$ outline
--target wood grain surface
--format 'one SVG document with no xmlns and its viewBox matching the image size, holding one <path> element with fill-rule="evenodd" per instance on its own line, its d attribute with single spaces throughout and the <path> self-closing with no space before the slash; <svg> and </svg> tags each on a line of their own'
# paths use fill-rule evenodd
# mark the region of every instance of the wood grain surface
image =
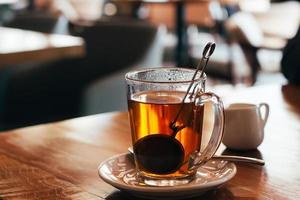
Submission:
<svg viewBox="0 0 300 200">
<path fill-rule="evenodd" d="M 46 124 L 4 132 L 0 133 L 0 199 L 106 199 L 110 200 L 135 199 L 103 182 L 97 175 L 97 167 L 102 161 L 111 156 L 128 151 L 127 147 L 131 145 L 131 140 L 127 113 L 121 113 L 115 112 L 80 118 L 54 123 Z M 300 199 L 300 88 L 293 86 L 268 85 L 249 89 L 220 88 L 215 91 L 223 97 L 225 104 L 233 102 L 249 102 L 254 103 L 267 102 L 270 106 L 270 117 L 266 126 L 264 142 L 259 146 L 258 150 L 245 152 L 231 152 L 222 145 L 217 153 L 246 155 L 263 158 L 266 162 L 264 167 L 241 164 L 237 164 L 238 171 L 235 177 L 220 188 L 211 191 L 200 197 L 194 198 L 198 200 L 205 199 L 229 200 L 234 199 Z"/>
</svg>

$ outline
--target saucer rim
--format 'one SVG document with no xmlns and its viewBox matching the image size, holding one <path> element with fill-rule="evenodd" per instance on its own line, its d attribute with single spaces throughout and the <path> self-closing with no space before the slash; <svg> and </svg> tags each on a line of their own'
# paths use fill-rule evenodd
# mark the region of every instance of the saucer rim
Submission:
<svg viewBox="0 0 300 200">
<path fill-rule="evenodd" d="M 184 192 L 197 189 L 206 189 L 216 187 L 221 185 L 224 184 L 230 180 L 235 176 L 237 172 L 237 168 L 235 164 L 233 162 L 229 162 L 225 165 L 229 165 L 232 170 L 232 171 L 229 175 L 216 180 L 215 181 L 204 184 L 195 184 L 191 185 L 190 183 L 179 185 L 174 188 L 174 186 L 149 186 L 147 185 L 143 186 L 129 185 L 124 183 L 124 184 L 120 183 L 109 178 L 104 174 L 102 176 L 101 168 L 110 160 L 112 160 L 122 156 L 126 156 L 131 154 L 129 153 L 121 153 L 123 154 L 118 154 L 110 157 L 101 162 L 99 166 L 98 167 L 98 174 L 101 179 L 112 186 L 113 186 L 121 190 L 125 190 L 135 192 L 152 192 L 156 193 L 161 192 L 168 192 L 175 189 L 177 193 L 178 192 Z M 219 162 L 224 161 L 218 159 Z"/>
</svg>

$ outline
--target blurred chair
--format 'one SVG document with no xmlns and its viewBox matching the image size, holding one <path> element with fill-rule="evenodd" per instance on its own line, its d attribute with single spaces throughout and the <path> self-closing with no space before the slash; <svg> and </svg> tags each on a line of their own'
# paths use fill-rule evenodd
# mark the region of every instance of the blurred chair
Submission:
<svg viewBox="0 0 300 200">
<path fill-rule="evenodd" d="M 202 52 L 207 42 L 215 42 L 217 46 L 215 51 L 210 60 L 206 69 L 206 73 L 213 78 L 222 79 L 233 83 L 237 83 L 246 80 L 249 73 L 248 67 L 249 67 L 246 59 L 241 47 L 237 42 L 232 42 L 229 38 L 224 25 L 229 15 L 228 11 L 225 8 L 220 2 L 215 0 L 209 2 L 207 9 L 209 17 L 211 20 L 211 26 L 206 30 L 197 24 L 188 27 L 188 34 L 190 49 L 190 59 L 193 67 L 197 65 L 202 56 Z"/>
<path fill-rule="evenodd" d="M 35 64 L 27 65 L 9 66 L 1 70 L 0 74 L 1 88 L 1 122 L 0 127 L 2 130 L 7 129 L 76 117 L 89 114 L 115 110 L 120 108 L 119 104 L 124 105 L 124 93 L 126 90 L 125 85 L 123 88 L 124 72 L 139 64 L 150 66 L 160 65 L 161 57 L 159 44 L 152 44 L 160 41 L 157 38 L 161 32 L 151 25 L 139 22 L 129 21 L 100 21 L 91 26 L 76 26 L 72 32 L 85 38 L 87 53 L 84 58 L 63 60 L 45 64 Z"/>
<path fill-rule="evenodd" d="M 94 66 L 103 73 L 106 74 L 120 70 L 136 63 L 144 57 L 153 42 L 157 34 L 157 28 L 143 21 L 130 19 L 124 20 L 117 18 L 107 18 L 109 19 L 100 20 L 90 25 L 76 25 L 71 29 L 72 34 L 84 38 L 86 45 L 86 56 L 83 60 L 84 65 Z M 147 60 L 151 62 L 158 60 L 160 60 L 160 55 L 152 60 Z"/>
<path fill-rule="evenodd" d="M 264 34 L 264 35 L 269 36 L 277 37 L 285 39 L 290 39 L 296 35 L 300 22 L 300 1 L 285 0 L 284 2 L 275 2 L 271 1 L 270 8 L 265 12 L 259 12 L 253 14 Z"/>
<path fill-rule="evenodd" d="M 209 42 L 216 42 L 216 47 L 215 51 L 211 57 L 207 67 L 205 71 L 208 76 L 215 78 L 220 79 L 234 83 L 247 82 L 248 76 L 250 74 L 249 69 L 250 67 L 247 61 L 244 53 L 241 47 L 238 43 L 234 42 L 229 42 L 223 39 L 219 36 L 215 36 L 210 33 L 200 32 L 198 31 L 197 27 L 189 27 L 188 33 L 189 39 L 193 42 L 190 42 L 190 50 L 189 54 L 192 67 L 196 67 L 200 60 L 202 56 L 202 52 L 205 46 Z"/>
<path fill-rule="evenodd" d="M 255 2 L 244 0 L 245 3 L 253 5 L 257 12 L 251 13 L 237 10 L 233 13 L 223 13 L 221 5 L 218 1 L 211 1 L 210 12 L 212 18 L 215 22 L 215 26 L 211 30 L 218 30 L 211 32 L 210 40 L 217 42 L 217 49 L 211 59 L 209 68 L 206 71 L 214 76 L 228 79 L 235 83 L 241 82 L 249 84 L 255 84 L 257 74 L 261 68 L 269 72 L 279 71 L 280 65 L 280 61 L 282 54 L 282 50 L 286 43 L 287 39 L 291 38 L 296 32 L 299 26 L 300 12 L 300 7 L 298 2 L 290 1 L 282 3 L 270 3 L 269 7 L 266 6 L 262 9 L 256 6 Z M 196 64 L 200 57 L 204 41 L 207 41 L 208 39 L 205 33 L 192 34 L 196 36 L 192 39 L 191 52 L 192 63 Z M 257 0 L 264 5 L 264 2 Z"/>
<path fill-rule="evenodd" d="M 230 17 L 226 23 L 226 28 L 227 32 L 230 37 L 230 41 L 238 43 L 241 46 L 249 64 L 251 72 L 251 82 L 255 84 L 257 74 L 261 67 L 260 62 L 258 58 L 258 51 L 262 49 L 269 50 L 269 53 L 273 53 L 273 55 L 278 57 L 278 51 L 281 52 L 284 47 L 286 43 L 286 39 L 280 37 L 265 35 L 264 34 L 257 21 L 252 14 L 242 12 L 238 12 Z"/>
<path fill-rule="evenodd" d="M 251 73 L 252 83 L 255 83 L 257 74 L 262 69 L 271 72 L 277 71 L 278 72 L 280 68 L 280 60 L 282 56 L 282 51 L 286 44 L 287 40 L 293 37 L 297 32 L 300 22 L 300 6 L 299 2 L 291 1 L 279 3 L 271 3 L 268 9 L 264 11 L 252 13 L 244 12 L 240 12 L 236 13 L 229 18 L 225 24 L 226 30 L 229 36 L 229 40 L 240 44 L 247 58 L 247 60 L 251 68 Z"/>
</svg>

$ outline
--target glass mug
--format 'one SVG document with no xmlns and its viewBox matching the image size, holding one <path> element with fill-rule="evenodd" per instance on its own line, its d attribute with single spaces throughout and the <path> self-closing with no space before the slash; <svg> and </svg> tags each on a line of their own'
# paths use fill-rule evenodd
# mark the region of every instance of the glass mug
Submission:
<svg viewBox="0 0 300 200">
<path fill-rule="evenodd" d="M 193 77 L 195 70 L 182 68 L 169 68 L 155 68 L 129 72 L 126 75 L 127 89 L 128 109 L 130 120 L 131 132 L 135 163 L 136 167 L 138 180 L 148 185 L 157 186 L 170 186 L 188 183 L 195 177 L 198 167 L 206 163 L 215 153 L 221 142 L 223 134 L 224 118 L 224 112 L 223 105 L 218 96 L 212 93 L 205 93 L 205 83 L 206 77 L 204 74 L 200 79 L 200 71 L 197 75 L 188 95 L 186 94 Z M 203 122 L 205 117 L 204 105 L 208 103 L 214 107 L 214 124 L 212 132 L 207 144 L 204 149 L 201 141 L 202 137 Z"/>
</svg>

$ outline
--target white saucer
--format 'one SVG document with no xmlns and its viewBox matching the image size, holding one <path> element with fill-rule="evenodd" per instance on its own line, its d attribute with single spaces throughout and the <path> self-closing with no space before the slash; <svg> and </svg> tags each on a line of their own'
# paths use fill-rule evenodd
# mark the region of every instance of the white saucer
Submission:
<svg viewBox="0 0 300 200">
<path fill-rule="evenodd" d="M 136 173 L 132 154 L 120 154 L 112 157 L 106 160 L 101 163 L 98 169 L 99 176 L 107 183 L 113 186 L 134 196 L 146 198 L 151 199 L 167 199 L 165 198 L 176 199 L 188 198 L 198 196 L 209 190 L 216 188 L 220 186 L 228 181 L 233 178 L 236 173 L 236 168 L 235 164 L 226 161 L 218 160 L 212 160 L 207 163 L 203 166 L 199 168 L 195 179 L 191 182 L 187 184 L 178 186 L 168 187 L 158 187 L 148 186 L 143 183 L 138 182 L 135 177 Z"/>
</svg>

